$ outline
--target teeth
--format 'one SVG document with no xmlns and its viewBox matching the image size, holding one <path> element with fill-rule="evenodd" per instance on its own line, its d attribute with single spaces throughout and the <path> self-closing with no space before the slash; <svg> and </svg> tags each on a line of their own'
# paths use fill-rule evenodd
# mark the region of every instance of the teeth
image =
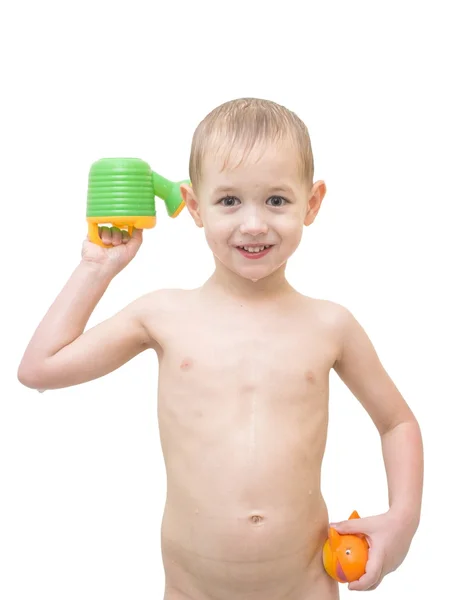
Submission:
<svg viewBox="0 0 455 600">
<path fill-rule="evenodd" d="M 241 246 L 242 249 L 251 253 L 258 253 L 270 247 L 269 245 L 263 245 L 265 246 L 253 247 L 249 247 Z"/>
</svg>

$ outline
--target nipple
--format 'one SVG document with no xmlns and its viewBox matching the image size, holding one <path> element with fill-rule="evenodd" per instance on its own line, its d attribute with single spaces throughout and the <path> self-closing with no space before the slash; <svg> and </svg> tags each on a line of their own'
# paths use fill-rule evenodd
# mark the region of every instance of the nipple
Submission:
<svg viewBox="0 0 455 600">
<path fill-rule="evenodd" d="M 192 362 L 191 358 L 187 357 L 188 358 L 183 359 L 180 365 L 180 369 L 184 371 L 189 371 L 187 370 L 191 369 L 193 363 Z"/>
</svg>

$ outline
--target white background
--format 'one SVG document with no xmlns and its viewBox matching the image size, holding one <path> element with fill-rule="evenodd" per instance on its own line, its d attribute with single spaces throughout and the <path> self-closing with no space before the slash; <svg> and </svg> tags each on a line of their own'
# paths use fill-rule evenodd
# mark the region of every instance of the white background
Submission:
<svg viewBox="0 0 455 600">
<path fill-rule="evenodd" d="M 187 177 L 190 142 L 195 125 L 215 106 L 234 97 L 253 96 L 275 100 L 297 112 L 309 127 L 315 157 L 316 179 L 324 179 L 329 190 L 316 223 L 305 231 L 301 246 L 288 264 L 288 278 L 302 293 L 339 302 L 350 309 L 366 329 L 386 367 L 414 411 L 422 427 L 426 453 L 426 478 L 422 522 L 405 563 L 373 593 L 375 598 L 393 600 L 421 595 L 440 599 L 450 597 L 454 468 L 453 387 L 454 158 L 453 25 L 449 16 L 450 2 L 208 2 L 143 1 L 37 2 L 16 0 L 2 6 L 0 17 L 1 72 L 0 195 L 2 221 L 1 287 L 3 306 L 1 315 L 0 466 L 0 596 L 1 600 L 162 599 L 164 585 L 159 534 L 167 487 L 156 418 L 157 360 L 149 351 L 106 377 L 84 385 L 41 395 L 20 385 L 16 378 L 18 363 L 35 328 L 79 261 L 84 234 L 87 174 L 93 161 L 106 156 L 134 156 L 147 160 L 154 170 L 175 180 Z M 355 507 L 363 517 L 387 509 L 387 491 L 378 434 L 357 401 L 333 374 L 328 446 L 323 466 L 323 488 L 332 521 L 345 519 Z M 115 279 L 88 322 L 91 327 L 146 291 L 164 287 L 196 288 L 212 273 L 213 262 L 202 231 L 196 228 L 186 210 L 176 221 L 169 219 L 159 199 L 157 228 L 144 234 L 144 244 L 135 260 Z M 342 586 L 342 599 L 351 594 Z"/>
</svg>

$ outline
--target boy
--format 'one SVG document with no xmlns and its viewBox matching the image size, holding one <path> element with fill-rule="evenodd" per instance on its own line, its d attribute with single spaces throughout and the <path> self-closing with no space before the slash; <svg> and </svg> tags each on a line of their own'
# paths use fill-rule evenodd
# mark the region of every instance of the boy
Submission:
<svg viewBox="0 0 455 600">
<path fill-rule="evenodd" d="M 326 191 L 324 181 L 313 182 L 313 157 L 307 128 L 294 113 L 270 101 L 243 99 L 227 102 L 210 113 L 195 130 L 190 157 L 191 186 L 182 185 L 182 196 L 196 225 L 203 228 L 216 265 L 213 275 L 197 290 L 156 290 L 136 300 L 108 320 L 84 332 L 89 317 L 111 281 L 134 257 L 142 243 L 142 231 L 128 235 L 118 230 L 102 230 L 102 240 L 113 247 L 105 249 L 84 241 L 82 260 L 33 335 L 19 368 L 18 379 L 29 388 L 53 389 L 80 384 L 108 374 L 146 349 L 154 348 L 159 360 L 158 418 L 168 485 L 162 528 L 162 548 L 165 577 L 165 600 L 337 600 L 339 585 L 324 572 L 321 552 L 328 533 L 328 514 L 320 489 L 320 470 L 327 435 L 329 371 L 333 368 L 368 411 L 381 436 L 389 489 L 389 511 L 381 515 L 338 524 L 339 533 L 364 533 L 370 545 L 367 573 L 348 587 L 357 590 L 373 589 L 404 560 L 419 522 L 422 490 L 423 462 L 420 429 L 411 411 L 382 366 L 367 335 L 349 311 L 338 304 L 301 295 L 285 279 L 286 262 L 299 245 L 303 228 L 314 221 Z"/>
</svg>

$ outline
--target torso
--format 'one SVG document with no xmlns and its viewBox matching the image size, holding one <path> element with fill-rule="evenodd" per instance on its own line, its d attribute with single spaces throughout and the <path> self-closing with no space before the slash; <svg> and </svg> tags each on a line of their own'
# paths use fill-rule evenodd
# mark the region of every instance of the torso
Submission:
<svg viewBox="0 0 455 600">
<path fill-rule="evenodd" d="M 327 432 L 329 383 L 329 374 L 339 351 L 332 303 L 303 297 L 296 292 L 276 304 L 252 308 L 227 299 L 224 303 L 209 301 L 200 290 L 165 290 L 161 309 L 147 317 L 157 343 L 159 366 L 158 413 L 160 434 L 167 475 L 167 498 L 162 524 L 162 549 L 166 583 L 165 600 L 285 600 L 335 600 L 339 598 L 337 584 L 323 571 L 322 547 L 327 536 L 328 514 L 320 489 L 320 473 Z"/>
</svg>

